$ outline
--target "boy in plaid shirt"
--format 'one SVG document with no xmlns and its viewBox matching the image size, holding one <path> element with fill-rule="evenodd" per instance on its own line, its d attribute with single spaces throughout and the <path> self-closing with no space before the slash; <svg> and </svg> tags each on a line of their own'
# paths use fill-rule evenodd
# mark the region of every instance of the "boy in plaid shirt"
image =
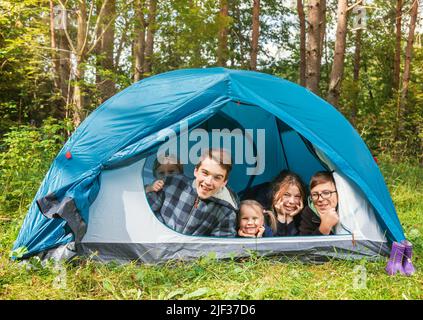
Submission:
<svg viewBox="0 0 423 320">
<path fill-rule="evenodd" d="M 166 176 L 163 189 L 156 192 L 147 192 L 147 198 L 152 208 L 159 220 L 174 230 L 184 234 L 202 236 L 236 237 L 236 214 L 239 202 L 236 194 L 226 187 L 230 171 L 232 167 L 230 156 L 223 149 L 208 149 L 201 157 L 194 171 L 195 180 L 192 180 L 183 175 Z"/>
</svg>

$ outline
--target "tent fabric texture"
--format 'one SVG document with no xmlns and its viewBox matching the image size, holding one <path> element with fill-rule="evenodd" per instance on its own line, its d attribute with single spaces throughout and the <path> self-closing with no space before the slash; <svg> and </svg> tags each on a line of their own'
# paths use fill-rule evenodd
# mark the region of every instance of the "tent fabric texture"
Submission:
<svg viewBox="0 0 423 320">
<path fill-rule="evenodd" d="M 13 259 L 23 259 L 37 254 L 46 257 L 66 258 L 75 255 L 93 255 L 103 261 L 124 261 L 135 260 L 152 263 L 175 259 L 190 259 L 214 253 L 221 258 L 246 256 L 253 251 L 264 255 L 297 256 L 305 260 L 318 261 L 332 257 L 348 259 L 362 258 L 377 259 L 388 254 L 388 247 L 391 242 L 405 240 L 404 233 L 382 175 L 369 149 L 348 121 L 332 106 L 305 88 L 277 77 L 257 72 L 215 68 L 179 70 L 156 75 L 133 84 L 103 103 L 81 123 L 56 157 L 44 179 L 29 209 L 13 248 L 12 255 Z M 159 148 L 164 145 L 166 132 L 176 132 L 175 146 L 185 139 L 191 149 L 196 141 L 188 136 L 199 129 L 211 134 L 216 129 L 229 131 L 233 139 L 236 135 L 245 138 L 245 145 L 250 144 L 262 166 L 241 163 L 235 165 L 227 184 L 240 195 L 248 188 L 273 179 L 284 168 L 298 173 L 307 183 L 315 171 L 328 169 L 333 171 L 339 194 L 339 211 L 341 223 L 337 226 L 335 235 L 325 236 L 277 237 L 257 239 L 198 237 L 180 234 L 162 224 L 153 213 L 146 199 L 144 186 L 153 180 L 152 166 Z M 195 163 L 188 163 L 184 168 L 185 174 L 191 177 Z M 259 174 L 245 174 L 249 170 L 256 170 Z"/>
</svg>

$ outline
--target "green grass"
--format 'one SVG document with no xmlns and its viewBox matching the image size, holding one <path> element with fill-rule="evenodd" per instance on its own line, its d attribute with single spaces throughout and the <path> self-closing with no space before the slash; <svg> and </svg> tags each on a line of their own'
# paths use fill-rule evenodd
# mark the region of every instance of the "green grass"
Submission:
<svg viewBox="0 0 423 320">
<path fill-rule="evenodd" d="M 0 213 L 0 299 L 337 299 L 423 299 L 423 168 L 418 166 L 405 163 L 395 165 L 389 157 L 381 157 L 379 161 L 407 237 L 414 245 L 413 262 L 418 272 L 411 277 L 399 276 L 389 277 L 384 270 L 386 261 L 372 262 L 364 260 L 353 262 L 349 261 L 333 260 L 320 265 L 304 264 L 298 261 L 282 262 L 274 258 L 267 258 L 252 256 L 242 260 L 217 260 L 211 257 L 206 257 L 190 262 L 174 261 L 159 265 L 138 265 L 134 263 L 124 265 L 102 264 L 89 259 L 77 264 L 64 264 L 61 270 L 49 265 L 43 267 L 33 258 L 32 269 L 10 261 L 8 255 L 25 213 L 23 209 L 12 214 Z M 361 280 L 361 272 L 365 272 L 365 281 Z"/>
</svg>

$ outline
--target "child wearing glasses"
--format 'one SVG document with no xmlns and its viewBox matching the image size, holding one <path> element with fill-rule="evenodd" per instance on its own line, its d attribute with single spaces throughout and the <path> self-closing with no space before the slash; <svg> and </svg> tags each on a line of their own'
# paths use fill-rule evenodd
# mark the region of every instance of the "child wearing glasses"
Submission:
<svg viewBox="0 0 423 320">
<path fill-rule="evenodd" d="M 339 216 L 337 212 L 338 202 L 338 197 L 335 182 L 332 173 L 323 171 L 319 171 L 310 179 L 310 196 L 308 200 L 308 206 L 303 211 L 299 230 L 301 235 L 325 235 L 334 234 L 333 230 L 339 221 Z"/>
</svg>

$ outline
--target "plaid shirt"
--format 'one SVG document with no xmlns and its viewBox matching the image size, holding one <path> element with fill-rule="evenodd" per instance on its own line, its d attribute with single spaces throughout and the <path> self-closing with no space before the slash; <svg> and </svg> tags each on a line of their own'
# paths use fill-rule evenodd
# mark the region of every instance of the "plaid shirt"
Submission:
<svg viewBox="0 0 423 320">
<path fill-rule="evenodd" d="M 164 188 L 158 192 L 151 192 L 147 193 L 147 198 L 152 209 L 155 213 L 159 220 L 174 230 L 183 234 L 202 236 L 236 237 L 236 209 L 229 203 L 221 199 L 211 197 L 207 199 L 200 199 L 193 185 L 193 180 L 190 179 L 183 175 L 166 176 Z M 238 199 L 234 193 L 230 191 L 233 200 L 238 206 Z"/>
</svg>

